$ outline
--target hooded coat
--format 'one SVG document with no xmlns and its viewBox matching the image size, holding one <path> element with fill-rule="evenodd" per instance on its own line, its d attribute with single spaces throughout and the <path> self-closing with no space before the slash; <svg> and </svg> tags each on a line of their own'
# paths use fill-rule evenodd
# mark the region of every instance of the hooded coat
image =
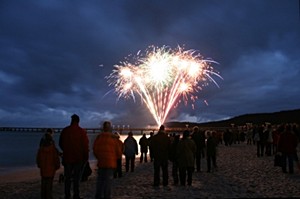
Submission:
<svg viewBox="0 0 300 199">
<path fill-rule="evenodd" d="M 60 168 L 60 160 L 57 148 L 55 147 L 54 143 L 52 143 L 48 145 L 42 145 L 38 150 L 36 158 L 36 162 L 39 169 L 40 167 L 40 175 L 43 177 L 54 177 L 56 170 Z"/>
</svg>

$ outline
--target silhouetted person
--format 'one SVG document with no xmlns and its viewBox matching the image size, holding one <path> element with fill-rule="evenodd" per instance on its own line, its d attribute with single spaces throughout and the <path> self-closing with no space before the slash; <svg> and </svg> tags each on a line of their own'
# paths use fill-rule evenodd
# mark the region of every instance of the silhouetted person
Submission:
<svg viewBox="0 0 300 199">
<path fill-rule="evenodd" d="M 148 137 L 148 141 L 149 151 L 150 161 L 153 162 L 154 157 L 153 159 L 153 154 L 152 150 L 153 152 L 151 145 L 151 141 L 154 134 L 153 130 L 151 133 L 150 131 L 150 137 Z"/>
<path fill-rule="evenodd" d="M 133 137 L 133 133 L 129 131 L 128 136 L 124 141 L 124 146 L 125 164 L 125 168 L 126 172 L 128 172 L 130 167 L 130 171 L 133 172 L 134 172 L 135 166 L 135 159 L 137 154 L 138 156 L 138 147 L 136 139 Z"/>
<path fill-rule="evenodd" d="M 287 173 L 287 159 L 288 161 L 289 173 L 294 173 L 294 162 L 295 158 L 296 150 L 298 143 L 297 135 L 293 132 L 292 133 L 292 129 L 291 125 L 286 125 L 284 131 L 280 136 L 278 144 L 278 151 L 282 153 L 282 171 L 285 173 Z"/>
<path fill-rule="evenodd" d="M 224 133 L 223 139 L 224 139 L 225 146 L 230 146 L 231 145 L 230 140 L 231 142 L 231 133 L 229 129 L 226 129 Z"/>
<path fill-rule="evenodd" d="M 208 135 L 207 142 L 206 152 L 207 162 L 207 172 L 212 172 L 212 164 L 214 168 L 217 168 L 216 161 L 216 150 L 217 144 L 215 139 L 212 134 L 212 132 L 208 132 L 207 137 Z"/>
<path fill-rule="evenodd" d="M 157 134 L 153 136 L 152 140 L 151 141 L 151 146 L 153 151 L 154 165 L 154 186 L 159 186 L 160 182 L 160 168 L 162 171 L 163 182 L 163 186 L 168 186 L 168 157 L 170 146 L 170 140 L 168 136 L 165 132 L 165 128 L 164 125 L 161 125 L 159 130 Z"/>
<path fill-rule="evenodd" d="M 67 199 L 71 198 L 71 181 L 73 184 L 73 199 L 79 199 L 80 197 L 79 185 L 80 179 L 80 174 L 82 166 L 88 161 L 89 153 L 89 142 L 87 134 L 85 130 L 79 126 L 80 117 L 75 114 L 71 116 L 71 124 L 63 129 L 60 136 L 59 141 L 59 145 L 63 152 L 63 161 L 65 180 L 64 179 L 65 185 L 65 198 Z"/>
<path fill-rule="evenodd" d="M 145 132 L 141 138 L 140 138 L 139 142 L 141 155 L 140 157 L 140 161 L 142 164 L 143 160 L 145 162 L 147 162 L 148 145 L 148 138 L 147 140 L 146 135 Z"/>
<path fill-rule="evenodd" d="M 190 132 L 186 130 L 186 131 L 183 132 L 183 137 L 179 142 L 177 148 L 177 155 L 179 171 L 180 183 L 182 186 L 186 186 L 186 182 L 190 187 L 192 184 L 192 176 L 194 169 L 195 162 L 195 158 L 194 158 L 196 153 L 197 147 L 195 143 L 191 138 L 190 140 Z"/>
<path fill-rule="evenodd" d="M 44 136 L 43 142 L 40 143 L 40 146 L 37 153 L 36 160 L 37 165 L 40 169 L 41 181 L 41 199 L 52 199 L 52 193 L 53 181 L 55 174 L 56 170 L 60 168 L 60 162 L 59 153 L 56 147 L 55 146 L 51 133 L 46 133 Z M 51 129 L 48 130 L 51 131 Z"/>
<path fill-rule="evenodd" d="M 204 158 L 205 156 L 205 136 L 204 132 L 199 130 L 199 127 L 195 126 L 193 129 L 192 139 L 193 139 L 197 147 L 197 150 L 195 156 L 196 164 L 196 168 L 197 172 L 201 172 L 201 158 Z"/>
<path fill-rule="evenodd" d="M 271 126 L 269 123 L 264 131 L 264 133 L 266 137 L 266 154 L 267 156 L 271 156 L 272 154 L 273 136 Z M 274 154 L 274 151 L 273 152 Z"/>
<path fill-rule="evenodd" d="M 169 155 L 169 159 L 172 163 L 172 174 L 174 185 L 178 185 L 179 180 L 179 176 L 178 174 L 179 172 L 177 154 L 177 146 L 179 142 L 180 138 L 180 135 L 174 135 L 173 141 L 171 143 Z"/>
<path fill-rule="evenodd" d="M 256 139 L 257 147 L 257 155 L 258 157 L 262 157 L 264 154 L 266 142 L 266 135 L 265 137 L 263 126 L 259 126 L 257 129 L 258 139 Z"/>
</svg>

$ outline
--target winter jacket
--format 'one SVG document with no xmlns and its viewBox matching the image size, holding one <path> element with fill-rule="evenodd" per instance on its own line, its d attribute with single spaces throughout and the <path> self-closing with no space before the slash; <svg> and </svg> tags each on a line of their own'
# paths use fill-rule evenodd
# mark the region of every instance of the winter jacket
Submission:
<svg viewBox="0 0 300 199">
<path fill-rule="evenodd" d="M 293 133 L 289 131 L 285 131 L 287 132 L 284 132 L 280 135 L 278 145 L 278 151 L 286 154 L 291 155 L 295 153 L 296 151 L 297 145 L 298 143 L 297 136 Z"/>
<path fill-rule="evenodd" d="M 164 131 L 159 131 L 158 133 L 153 136 L 151 142 L 151 146 L 153 154 L 154 161 L 155 160 L 162 161 L 170 159 L 169 158 L 169 152 L 171 144 L 170 138 L 168 136 Z"/>
<path fill-rule="evenodd" d="M 139 141 L 140 149 L 142 153 L 147 153 L 148 151 L 148 140 L 144 134 L 140 139 Z"/>
<path fill-rule="evenodd" d="M 197 148 L 196 144 L 195 143 L 192 139 L 188 138 L 183 138 L 185 139 L 180 140 L 177 146 L 176 152 L 177 156 L 178 167 L 180 168 L 193 167 L 194 167 L 195 162 L 195 156 Z"/>
<path fill-rule="evenodd" d="M 203 131 L 197 131 L 199 132 L 194 132 L 192 135 L 192 139 L 193 139 L 197 147 L 197 152 L 200 153 L 204 150 L 205 146 L 205 136 Z"/>
<path fill-rule="evenodd" d="M 93 152 L 98 162 L 97 164 L 98 168 L 109 168 L 113 169 L 117 168 L 117 159 L 122 156 L 122 147 L 120 147 L 119 143 L 119 139 L 115 135 L 110 132 L 101 132 L 96 138 L 93 145 Z"/>
<path fill-rule="evenodd" d="M 51 145 L 43 146 L 41 146 L 38 150 L 36 158 L 36 162 L 39 169 L 40 167 L 40 175 L 43 177 L 54 177 L 56 170 L 60 168 L 60 161 L 58 153 L 58 151 L 55 146 L 53 142 Z"/>
<path fill-rule="evenodd" d="M 209 156 L 216 156 L 217 148 L 216 150 L 217 144 L 215 138 L 213 136 L 209 136 L 207 140 L 206 146 L 207 144 L 206 151 L 206 155 Z"/>
<path fill-rule="evenodd" d="M 124 141 L 124 146 L 125 150 L 124 151 L 124 155 L 127 157 L 133 158 L 134 157 L 138 154 L 138 147 L 137 142 L 132 136 L 128 136 Z"/>
<path fill-rule="evenodd" d="M 86 131 L 80 127 L 77 123 L 75 123 L 63 129 L 61 133 L 59 141 L 59 145 L 63 152 L 63 163 L 71 164 L 74 163 L 80 163 L 88 161 L 89 149 L 89 143 Z"/>
</svg>

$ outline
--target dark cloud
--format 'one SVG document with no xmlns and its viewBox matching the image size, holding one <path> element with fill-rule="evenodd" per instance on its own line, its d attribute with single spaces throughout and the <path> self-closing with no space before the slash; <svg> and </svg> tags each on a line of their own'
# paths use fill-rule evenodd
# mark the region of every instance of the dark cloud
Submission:
<svg viewBox="0 0 300 199">
<path fill-rule="evenodd" d="M 0 126 L 63 126 L 68 124 L 72 114 L 77 112 L 81 117 L 82 126 L 97 127 L 102 120 L 111 119 L 115 125 L 148 126 L 156 123 L 145 106 L 137 96 L 135 103 L 133 100 L 119 99 L 112 86 L 108 85 L 106 77 L 112 72 L 113 66 L 120 63 L 128 54 L 135 54 L 151 45 L 158 46 L 166 45 L 174 48 L 179 45 L 196 50 L 206 58 L 211 58 L 219 63 L 212 66 L 222 75 L 223 80 L 216 77 L 219 88 L 212 82 L 197 93 L 198 99 L 194 104 L 181 104 L 169 113 L 168 122 L 177 120 L 196 122 L 218 120 L 242 114 L 260 112 L 271 112 L 299 108 L 299 96 L 300 34 L 299 1 L 295 0 L 286 1 L 276 0 L 230 0 L 222 2 L 214 0 L 188 1 L 135 1 L 131 0 L 119 2 L 115 1 L 30 1 L 1 1 L 0 6 L 0 85 Z"/>
</svg>

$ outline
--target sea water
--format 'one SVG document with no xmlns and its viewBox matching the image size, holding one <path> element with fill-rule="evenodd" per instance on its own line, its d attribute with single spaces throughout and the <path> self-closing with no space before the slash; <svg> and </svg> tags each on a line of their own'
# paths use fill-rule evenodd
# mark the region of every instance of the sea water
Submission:
<svg viewBox="0 0 300 199">
<path fill-rule="evenodd" d="M 43 132 L 0 132 L 0 174 L 12 170 L 29 167 L 36 167 L 36 156 L 40 141 L 44 134 Z M 90 152 L 89 157 L 90 160 L 95 160 L 95 158 L 92 151 L 92 147 L 95 139 L 98 133 L 88 133 L 89 143 L 89 148 Z M 53 137 L 54 137 L 55 144 L 59 151 L 61 151 L 58 145 L 60 133 L 55 132 Z M 138 143 L 142 135 L 135 133 L 134 137 Z M 120 138 L 123 142 L 127 138 L 127 134 L 123 134 Z M 145 137 L 149 137 L 149 134 L 145 133 L 148 135 Z"/>
</svg>

